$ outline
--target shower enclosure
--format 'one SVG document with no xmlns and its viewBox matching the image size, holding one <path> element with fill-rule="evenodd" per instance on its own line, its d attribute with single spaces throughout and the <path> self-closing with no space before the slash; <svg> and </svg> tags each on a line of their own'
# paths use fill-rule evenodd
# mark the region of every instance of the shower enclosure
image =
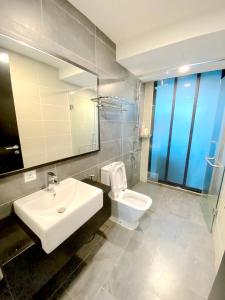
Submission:
<svg viewBox="0 0 225 300">
<path fill-rule="evenodd" d="M 225 100 L 225 77 L 221 78 L 221 83 L 219 99 L 219 104 L 217 108 L 217 118 L 222 119 L 222 122 L 219 128 L 215 119 L 214 126 L 213 134 L 212 138 L 213 142 L 211 145 L 210 154 L 207 158 L 206 156 L 207 166 L 205 176 L 205 184 L 203 188 L 203 197 L 201 203 L 202 210 L 207 224 L 209 229 L 212 230 L 213 223 L 214 219 L 217 214 L 217 206 L 220 194 L 222 184 L 224 176 L 225 156 L 225 113 L 223 108 Z M 210 184 L 208 184 L 210 178 Z"/>
<path fill-rule="evenodd" d="M 152 133 L 150 144 L 148 175 L 148 179 L 203 193 L 203 209 L 210 228 L 216 209 L 216 205 L 218 198 L 224 171 L 223 167 L 224 163 L 221 159 L 221 151 L 223 127 L 224 127 L 223 117 L 225 105 L 225 72 L 222 70 L 214 71 L 162 80 L 155 82 L 155 86 L 153 108 Z"/>
</svg>

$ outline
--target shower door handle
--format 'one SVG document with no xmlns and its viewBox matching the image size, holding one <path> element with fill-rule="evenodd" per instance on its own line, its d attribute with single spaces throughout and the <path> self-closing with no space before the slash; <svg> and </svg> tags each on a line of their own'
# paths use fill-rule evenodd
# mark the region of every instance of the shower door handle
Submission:
<svg viewBox="0 0 225 300">
<path fill-rule="evenodd" d="M 216 168 L 224 168 L 224 167 L 220 162 L 214 163 L 211 162 L 211 160 L 215 160 L 215 158 L 213 157 L 206 157 L 206 160 L 209 165 Z"/>
</svg>

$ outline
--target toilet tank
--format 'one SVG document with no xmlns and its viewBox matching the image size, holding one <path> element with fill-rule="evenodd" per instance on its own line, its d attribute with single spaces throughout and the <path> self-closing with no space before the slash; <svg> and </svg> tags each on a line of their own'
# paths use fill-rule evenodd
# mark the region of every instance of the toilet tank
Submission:
<svg viewBox="0 0 225 300">
<path fill-rule="evenodd" d="M 110 171 L 113 165 L 114 164 L 110 164 L 108 165 L 107 165 L 101 168 L 101 183 L 102 183 L 109 186 L 111 185 L 110 178 Z"/>
</svg>

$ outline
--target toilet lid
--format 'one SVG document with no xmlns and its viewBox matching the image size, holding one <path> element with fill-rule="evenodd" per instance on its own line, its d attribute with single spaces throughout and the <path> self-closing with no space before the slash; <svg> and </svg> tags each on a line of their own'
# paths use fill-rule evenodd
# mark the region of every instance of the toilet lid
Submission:
<svg viewBox="0 0 225 300">
<path fill-rule="evenodd" d="M 115 163 L 112 169 L 111 180 L 111 185 L 114 196 L 118 196 L 119 193 L 123 190 L 127 189 L 127 182 L 126 177 L 125 166 L 123 162 L 117 162 L 119 163 Z"/>
</svg>

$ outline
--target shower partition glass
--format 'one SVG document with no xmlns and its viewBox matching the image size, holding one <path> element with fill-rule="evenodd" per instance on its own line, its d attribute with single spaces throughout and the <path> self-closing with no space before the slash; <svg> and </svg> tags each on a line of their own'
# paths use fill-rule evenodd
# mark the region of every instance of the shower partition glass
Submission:
<svg viewBox="0 0 225 300">
<path fill-rule="evenodd" d="M 224 166 L 216 159 L 210 159 L 209 161 L 208 159 L 208 164 L 207 168 L 212 175 L 211 176 L 211 180 L 208 191 L 205 191 L 202 193 L 201 206 L 204 218 L 210 232 L 212 229 L 212 227 L 214 219 L 217 213 L 217 205 L 219 198 L 222 183 L 224 174 Z"/>
<path fill-rule="evenodd" d="M 172 110 L 174 94 L 174 86 L 175 79 L 174 78 L 170 79 L 162 80 L 156 83 L 155 88 L 156 93 L 155 94 L 153 107 L 154 111 L 153 113 L 154 117 L 154 122 L 152 122 L 153 128 L 152 130 L 157 133 L 152 136 L 151 144 L 154 145 L 150 150 L 151 159 L 149 159 L 149 165 L 148 170 L 150 171 L 148 175 L 151 179 L 156 180 L 164 180 L 165 176 L 166 162 L 167 160 L 168 144 L 170 129 L 170 122 Z"/>
<path fill-rule="evenodd" d="M 215 154 L 216 143 L 218 140 L 218 134 L 221 130 L 222 114 L 225 106 L 225 102 L 221 95 L 225 95 L 225 91 L 223 91 L 223 81 L 221 78 L 223 71 L 215 71 L 162 80 L 155 83 L 154 106 L 152 126 L 152 137 L 150 141 L 149 167 L 148 172 L 149 179 L 171 184 L 196 191 L 200 192 L 204 190 L 208 191 L 210 186 L 210 182 L 213 172 L 208 165 L 205 157 L 213 157 Z"/>
<path fill-rule="evenodd" d="M 205 174 L 205 179 L 203 191 L 202 196 L 201 205 L 204 217 L 210 231 L 212 230 L 213 222 L 215 217 L 217 213 L 217 206 L 220 194 L 220 192 L 224 175 L 225 157 L 225 77 L 222 77 L 218 104 L 216 110 L 214 126 L 212 136 L 212 141 L 210 146 L 209 153 L 206 157 L 207 166 Z"/>
<path fill-rule="evenodd" d="M 196 74 L 192 75 L 186 76 L 178 78 L 176 93 L 176 99 L 174 113 L 172 128 L 171 142 L 168 148 L 169 153 L 168 166 L 167 181 L 173 183 L 183 185 L 186 163 L 190 133 L 192 123 L 192 119 L 194 106 L 195 96 L 197 81 L 197 75 Z"/>
<path fill-rule="evenodd" d="M 223 103 L 219 104 L 220 97 L 219 97 L 221 82 L 221 71 L 214 71 L 212 72 L 202 73 L 200 79 L 200 83 L 199 88 L 197 105 L 196 109 L 195 120 L 193 127 L 192 140 L 190 150 L 190 154 L 187 174 L 186 185 L 194 188 L 202 190 L 203 188 L 208 191 L 211 175 L 209 171 L 205 177 L 207 166 L 207 162 L 205 158 L 208 156 L 213 157 L 215 154 L 215 141 L 218 140 L 218 135 L 217 131 L 220 131 L 221 125 L 221 118 L 218 114 L 216 117 L 217 107 L 223 108 Z M 214 128 L 215 119 L 216 121 L 216 132 Z M 213 130 L 215 132 L 213 138 Z"/>
</svg>

